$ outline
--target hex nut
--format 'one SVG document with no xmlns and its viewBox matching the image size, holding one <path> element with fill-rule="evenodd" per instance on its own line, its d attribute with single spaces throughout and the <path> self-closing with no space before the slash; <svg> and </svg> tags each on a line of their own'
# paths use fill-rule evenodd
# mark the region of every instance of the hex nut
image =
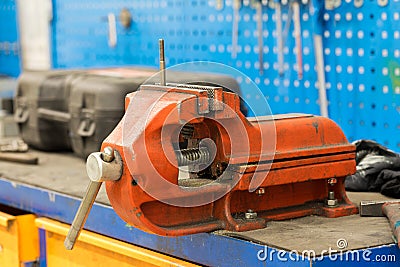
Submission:
<svg viewBox="0 0 400 267">
<path fill-rule="evenodd" d="M 330 207 L 336 207 L 338 204 L 338 200 L 336 199 L 327 199 L 326 201 L 326 205 Z"/>
<path fill-rule="evenodd" d="M 250 220 L 256 219 L 257 217 L 257 213 L 251 210 L 248 210 L 245 214 L 245 219 Z"/>
</svg>

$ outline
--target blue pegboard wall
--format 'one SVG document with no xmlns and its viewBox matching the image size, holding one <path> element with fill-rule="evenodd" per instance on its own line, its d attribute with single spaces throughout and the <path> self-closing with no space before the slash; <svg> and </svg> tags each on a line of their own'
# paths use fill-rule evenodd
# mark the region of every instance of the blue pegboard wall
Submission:
<svg viewBox="0 0 400 267">
<path fill-rule="evenodd" d="M 400 83 L 399 16 L 400 0 L 390 0 L 386 6 L 380 6 L 381 0 L 362 0 L 362 6 L 357 8 L 352 0 L 342 0 L 340 6 L 332 10 L 323 10 L 324 2 L 313 1 L 313 9 L 311 3 L 301 4 L 302 48 L 304 76 L 299 80 L 297 70 L 293 24 L 289 11 L 289 5 L 282 5 L 283 27 L 290 25 L 284 48 L 284 76 L 278 75 L 276 25 L 276 9 L 267 6 L 263 7 L 264 74 L 260 74 L 259 69 L 256 21 L 256 11 L 244 1 L 239 13 L 240 17 L 237 58 L 232 59 L 232 23 L 233 17 L 232 0 L 224 0 L 225 6 L 221 11 L 216 9 L 214 0 L 136 0 L 98 1 L 54 0 L 53 41 L 53 65 L 58 68 L 93 66 L 125 65 L 158 66 L 158 53 L 157 40 L 162 37 L 166 40 L 167 66 L 189 61 L 204 60 L 220 62 L 234 67 L 248 75 L 260 88 L 269 101 L 273 113 L 301 112 L 319 114 L 318 89 L 314 51 L 313 35 L 322 29 L 324 48 L 326 80 L 330 117 L 338 122 L 351 141 L 361 138 L 373 139 L 400 152 Z M 117 21 L 118 44 L 113 48 L 108 46 L 108 33 L 107 14 L 114 13 L 117 17 L 122 8 L 128 8 L 133 17 L 133 25 L 127 30 Z M 253 92 L 246 92 L 244 97 L 249 101 L 256 103 L 260 96 Z M 315 13 L 320 8 L 322 13 Z"/>
<path fill-rule="evenodd" d="M 19 43 L 18 38 L 17 23 L 16 0 L 0 0 L 0 75 L 7 75 L 15 77 L 19 76 L 20 70 Z"/>
<path fill-rule="evenodd" d="M 374 139 L 400 152 L 400 39 L 400 0 L 389 1 L 387 6 L 383 7 L 379 5 L 377 1 L 366 0 L 361 8 L 354 7 L 354 2 L 346 0 L 339 9 L 324 13 L 324 19 L 325 23 L 324 40 L 326 63 L 325 69 L 329 88 L 330 111 L 331 117 L 343 127 L 349 139 L 366 138 Z"/>
</svg>

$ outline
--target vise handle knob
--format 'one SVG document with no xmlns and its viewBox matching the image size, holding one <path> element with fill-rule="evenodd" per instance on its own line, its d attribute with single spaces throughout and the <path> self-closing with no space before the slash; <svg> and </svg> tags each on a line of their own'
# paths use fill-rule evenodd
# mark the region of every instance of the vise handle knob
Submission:
<svg viewBox="0 0 400 267">
<path fill-rule="evenodd" d="M 75 216 L 65 240 L 64 245 L 67 250 L 72 250 L 87 219 L 101 186 L 103 181 L 114 181 L 119 180 L 122 174 L 122 160 L 118 153 L 109 147 L 106 147 L 103 152 L 97 152 L 90 154 L 87 160 L 86 165 L 87 172 L 90 179 L 91 180 L 88 186 L 84 197 Z"/>
</svg>

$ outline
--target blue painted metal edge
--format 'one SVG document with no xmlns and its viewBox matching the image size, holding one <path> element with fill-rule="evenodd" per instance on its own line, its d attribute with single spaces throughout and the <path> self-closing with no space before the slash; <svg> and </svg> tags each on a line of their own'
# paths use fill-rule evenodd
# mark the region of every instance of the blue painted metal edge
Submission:
<svg viewBox="0 0 400 267">
<path fill-rule="evenodd" d="M 400 258 L 400 250 L 397 246 L 397 244 L 392 244 L 371 248 L 367 248 L 356 250 L 350 251 L 340 252 L 326 256 L 322 259 L 318 259 L 318 258 L 314 260 L 312 266 L 319 267 L 325 267 L 338 266 L 345 267 L 358 265 L 363 266 L 367 265 L 368 266 L 399 266 Z"/>
<path fill-rule="evenodd" d="M 39 229 L 39 238 L 40 248 L 39 263 L 39 267 L 46 267 L 47 265 L 47 246 L 46 231 L 42 229 Z"/>
<path fill-rule="evenodd" d="M 203 265 L 214 266 L 285 266 L 289 263 L 293 266 L 331 266 L 329 265 L 320 265 L 331 262 L 326 256 L 322 261 L 312 263 L 308 258 L 294 257 L 290 253 L 266 246 L 229 237 L 206 233 L 179 237 L 164 237 L 146 233 L 128 225 L 119 218 L 110 206 L 95 203 L 86 223 L 85 229 L 146 248 Z M 80 203 L 80 199 L 60 193 L 5 179 L 0 177 L 0 203 L 34 213 L 38 216 L 46 217 L 70 224 Z M 45 246 L 41 251 L 41 266 L 45 266 Z M 44 230 L 40 234 L 41 245 L 45 244 Z M 372 250 L 378 253 L 381 248 Z"/>
</svg>

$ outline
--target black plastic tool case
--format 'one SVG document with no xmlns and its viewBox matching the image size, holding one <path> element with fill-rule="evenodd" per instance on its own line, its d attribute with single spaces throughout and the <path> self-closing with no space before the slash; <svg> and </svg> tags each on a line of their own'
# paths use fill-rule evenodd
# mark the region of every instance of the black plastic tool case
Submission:
<svg viewBox="0 0 400 267">
<path fill-rule="evenodd" d="M 75 154 L 81 157 L 86 157 L 91 153 L 99 150 L 102 142 L 115 127 L 122 117 L 124 113 L 124 101 L 126 94 L 136 91 L 142 83 L 155 73 L 155 71 L 139 69 L 131 69 L 119 68 L 121 69 L 98 70 L 90 72 L 75 79 L 71 88 L 71 96 L 69 106 L 69 111 L 71 116 L 70 127 L 70 132 L 72 147 Z"/>
<path fill-rule="evenodd" d="M 20 76 L 15 102 L 15 117 L 20 129 L 23 140 L 33 147 L 43 150 L 51 151 L 72 149 L 77 156 L 86 157 L 91 153 L 99 150 L 102 142 L 117 124 L 124 114 L 124 99 L 127 93 L 136 91 L 142 83 L 150 84 L 159 83 L 159 75 L 155 69 L 130 68 L 116 68 L 84 70 L 25 72 Z M 221 86 L 225 89 L 240 94 L 240 88 L 235 79 L 229 76 L 206 73 L 180 72 L 173 72 L 167 71 L 167 83 L 185 83 L 205 85 L 216 85 Z M 246 110 L 244 104 L 241 111 L 246 115 Z"/>
<path fill-rule="evenodd" d="M 19 77 L 14 106 L 14 117 L 19 126 L 20 133 L 24 141 L 31 146 L 39 149 L 48 151 L 67 150 L 71 149 L 69 134 L 69 116 L 68 112 L 69 92 L 70 83 L 80 71 L 74 70 L 69 70 L 65 71 L 26 71 Z"/>
<path fill-rule="evenodd" d="M 123 116 L 124 112 L 124 99 L 127 93 L 136 91 L 142 83 L 151 84 L 158 83 L 160 74 L 154 70 L 127 68 L 115 68 L 117 69 L 100 70 L 94 71 L 75 79 L 71 88 L 71 95 L 69 109 L 71 115 L 70 132 L 73 152 L 79 156 L 86 157 L 91 153 L 99 150 L 102 142 L 115 127 Z M 187 83 L 209 85 L 218 85 L 240 94 L 240 89 L 238 84 L 234 78 L 228 76 L 204 73 L 182 72 L 173 72 L 167 71 L 167 81 L 173 83 Z M 244 106 L 242 110 L 246 114 Z"/>
</svg>

